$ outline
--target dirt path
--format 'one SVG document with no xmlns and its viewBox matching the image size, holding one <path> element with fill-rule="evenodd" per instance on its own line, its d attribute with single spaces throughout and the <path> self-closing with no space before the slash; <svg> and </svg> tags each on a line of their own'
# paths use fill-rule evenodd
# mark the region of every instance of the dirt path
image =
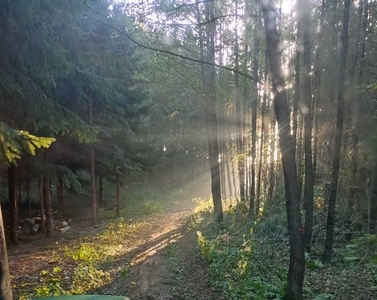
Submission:
<svg viewBox="0 0 377 300">
<path fill-rule="evenodd" d="M 156 218 L 153 222 L 153 226 L 139 235 L 145 239 L 141 245 L 122 258 L 122 271 L 120 271 L 114 281 L 100 290 L 101 293 L 106 294 L 125 295 L 132 299 L 222 299 L 214 296 L 214 291 L 210 288 L 206 270 L 206 265 L 200 258 L 195 248 L 195 238 L 194 233 L 188 232 L 187 225 L 188 216 L 190 215 L 193 204 L 188 206 L 187 202 L 177 206 L 174 210 Z"/>
<path fill-rule="evenodd" d="M 192 199 L 209 191 L 201 191 L 200 184 L 190 188 L 191 193 L 182 194 L 182 198 L 179 203 L 171 204 L 165 213 L 138 219 L 135 224 L 140 224 L 140 228 L 136 232 L 132 231 L 129 235 L 123 236 L 107 247 L 109 249 L 116 249 L 115 253 L 95 264 L 95 268 L 109 275 L 105 282 L 96 282 L 97 278 L 93 278 L 89 285 L 85 286 L 85 281 L 79 282 L 85 294 L 127 295 L 130 299 L 222 299 L 215 295 L 209 284 L 206 263 L 202 261 L 195 247 L 196 243 L 196 233 L 188 231 L 187 219 L 196 205 Z M 88 221 L 73 222 L 71 231 L 64 234 L 56 234 L 53 239 L 47 240 L 41 235 L 23 239 L 18 248 L 10 249 L 9 254 L 10 266 L 15 299 L 22 295 L 33 295 L 35 291 L 44 285 L 52 283 L 56 288 L 56 277 L 60 278 L 58 282 L 64 288 L 62 292 L 75 290 L 74 275 L 80 263 L 67 256 L 67 249 L 77 249 L 84 243 L 95 249 L 96 237 L 106 231 L 107 222 L 100 228 L 93 228 Z M 55 267 L 59 267 L 61 270 L 58 276 L 54 272 Z"/>
</svg>

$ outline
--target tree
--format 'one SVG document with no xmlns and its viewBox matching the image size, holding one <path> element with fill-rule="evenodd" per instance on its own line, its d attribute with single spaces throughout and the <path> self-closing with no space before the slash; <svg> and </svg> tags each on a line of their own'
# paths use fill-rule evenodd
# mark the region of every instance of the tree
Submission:
<svg viewBox="0 0 377 300">
<path fill-rule="evenodd" d="M 334 152 L 332 164 L 332 170 L 330 190 L 327 221 L 325 246 L 323 256 L 323 261 L 326 263 L 331 263 L 334 231 L 335 211 L 335 205 L 336 201 L 338 184 L 341 153 L 341 146 L 343 129 L 344 107 L 345 81 L 346 66 L 347 60 L 348 38 L 349 17 L 350 11 L 350 0 L 345 0 L 343 12 L 343 26 L 341 40 L 342 40 L 342 44 L 340 56 L 339 73 L 338 99 L 336 126 L 335 139 Z"/>
<path fill-rule="evenodd" d="M 301 0 L 299 3 L 299 17 L 301 18 L 300 22 L 302 25 L 303 53 L 303 94 L 305 106 L 304 107 L 304 137 L 305 159 L 305 172 L 304 195 L 304 206 L 306 211 L 305 220 L 305 225 L 304 244 L 307 250 L 310 252 L 310 245 L 312 236 L 313 218 L 313 197 L 314 179 L 312 157 L 312 118 L 313 114 L 312 109 L 312 90 L 310 72 L 311 74 L 311 43 L 310 38 L 311 6 L 309 1 Z"/>
<path fill-rule="evenodd" d="M 263 15 L 266 39 L 266 47 L 270 64 L 272 87 L 274 94 L 274 107 L 279 129 L 279 139 L 282 158 L 285 186 L 287 213 L 290 242 L 290 264 L 288 274 L 288 281 L 286 293 L 286 298 L 294 300 L 303 299 L 303 284 L 305 268 L 304 246 L 301 226 L 300 203 L 300 199 L 296 165 L 295 161 L 293 137 L 290 132 L 290 116 L 281 65 L 281 56 L 279 48 L 279 37 L 276 24 L 275 11 L 270 1 L 265 0 L 261 2 Z"/>
</svg>

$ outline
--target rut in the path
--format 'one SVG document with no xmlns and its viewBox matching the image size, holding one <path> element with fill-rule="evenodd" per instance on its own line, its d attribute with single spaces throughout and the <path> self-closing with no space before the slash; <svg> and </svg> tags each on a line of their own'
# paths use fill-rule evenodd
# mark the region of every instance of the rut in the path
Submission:
<svg viewBox="0 0 377 300">
<path fill-rule="evenodd" d="M 127 274 L 121 271 L 113 282 L 100 291 L 105 294 L 124 295 L 132 299 L 217 299 L 222 299 L 217 296 L 215 298 L 213 290 L 209 286 L 207 275 L 206 265 L 201 259 L 195 248 L 195 237 L 192 232 L 188 232 L 186 222 L 191 210 L 186 208 L 160 217 L 153 222 L 153 226 L 142 236 L 147 237 L 141 246 L 127 254 L 123 261 L 125 265 L 119 268 L 123 270 L 127 269 Z"/>
</svg>

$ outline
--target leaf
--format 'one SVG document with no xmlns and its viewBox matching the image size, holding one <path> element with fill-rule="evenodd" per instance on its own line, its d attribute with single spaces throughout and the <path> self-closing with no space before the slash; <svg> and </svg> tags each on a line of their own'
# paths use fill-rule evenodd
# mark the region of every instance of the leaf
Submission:
<svg viewBox="0 0 377 300">
<path fill-rule="evenodd" d="M 316 296 L 313 300 L 321 300 L 330 299 L 334 299 L 334 295 L 325 293 L 324 294 L 320 294 Z"/>
<path fill-rule="evenodd" d="M 358 260 L 358 257 L 357 257 L 351 256 L 353 257 L 344 257 L 343 260 L 345 262 L 354 262 Z"/>
</svg>

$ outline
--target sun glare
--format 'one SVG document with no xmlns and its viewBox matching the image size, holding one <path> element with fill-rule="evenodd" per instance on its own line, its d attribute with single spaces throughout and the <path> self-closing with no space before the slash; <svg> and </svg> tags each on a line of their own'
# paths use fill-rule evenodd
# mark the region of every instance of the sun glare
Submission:
<svg viewBox="0 0 377 300">
<path fill-rule="evenodd" d="M 284 14 L 288 14 L 292 12 L 295 8 L 295 5 L 296 1 L 292 0 L 282 0 L 281 9 L 282 9 L 282 13 Z"/>
</svg>

